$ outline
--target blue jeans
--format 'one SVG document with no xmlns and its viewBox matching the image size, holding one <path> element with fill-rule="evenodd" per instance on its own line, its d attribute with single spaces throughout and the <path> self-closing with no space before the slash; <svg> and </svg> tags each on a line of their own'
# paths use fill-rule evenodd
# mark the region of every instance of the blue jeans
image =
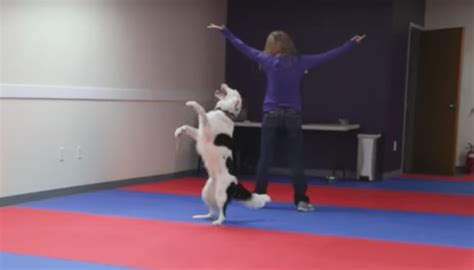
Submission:
<svg viewBox="0 0 474 270">
<path fill-rule="evenodd" d="M 302 158 L 303 135 L 302 126 L 302 117 L 301 112 L 287 108 L 280 108 L 273 111 L 265 112 L 262 123 L 260 149 L 260 156 L 257 168 L 256 187 L 255 192 L 259 194 L 267 193 L 268 177 L 267 173 L 272 161 L 276 141 L 277 133 L 280 129 L 286 133 L 287 139 L 285 142 L 280 142 L 288 145 L 290 165 L 293 177 L 292 180 L 294 191 L 294 200 L 295 204 L 301 201 L 309 202 L 309 198 L 306 195 L 307 187 L 307 183 L 304 176 Z"/>
</svg>

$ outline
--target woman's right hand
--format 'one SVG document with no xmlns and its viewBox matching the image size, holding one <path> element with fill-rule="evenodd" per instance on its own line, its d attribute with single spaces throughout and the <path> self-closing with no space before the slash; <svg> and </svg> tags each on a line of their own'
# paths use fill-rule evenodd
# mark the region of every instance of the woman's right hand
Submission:
<svg viewBox="0 0 474 270">
<path fill-rule="evenodd" d="M 220 26 L 212 23 L 208 25 L 207 28 L 209 29 L 213 29 L 220 30 L 220 31 L 224 30 L 225 26 L 223 25 Z"/>
</svg>

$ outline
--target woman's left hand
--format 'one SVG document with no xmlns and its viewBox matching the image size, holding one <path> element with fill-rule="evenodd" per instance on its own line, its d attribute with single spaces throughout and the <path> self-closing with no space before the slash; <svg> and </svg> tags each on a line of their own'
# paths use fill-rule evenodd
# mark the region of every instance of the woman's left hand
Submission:
<svg viewBox="0 0 474 270">
<path fill-rule="evenodd" d="M 366 37 L 366 34 L 362 35 L 355 35 L 355 36 L 351 38 L 351 42 L 352 41 L 356 42 L 360 44 L 362 40 Z"/>
</svg>

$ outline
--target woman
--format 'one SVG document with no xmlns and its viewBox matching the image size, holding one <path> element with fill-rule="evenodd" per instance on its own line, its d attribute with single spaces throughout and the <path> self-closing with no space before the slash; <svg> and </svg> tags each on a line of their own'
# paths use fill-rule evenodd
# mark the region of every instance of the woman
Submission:
<svg viewBox="0 0 474 270">
<path fill-rule="evenodd" d="M 283 129 L 288 137 L 289 155 L 293 177 L 294 201 L 298 211 L 315 211 L 306 194 L 307 188 L 307 183 L 303 173 L 302 154 L 303 137 L 302 130 L 302 100 L 300 88 L 300 83 L 305 71 L 332 60 L 349 51 L 364 39 L 365 35 L 356 35 L 343 45 L 327 52 L 315 55 L 299 55 L 291 38 L 288 34 L 282 31 L 272 31 L 267 38 L 264 51 L 260 51 L 247 45 L 229 31 L 224 25 L 220 26 L 210 23 L 209 29 L 219 30 L 234 47 L 262 67 L 266 74 L 267 80 L 267 88 L 263 108 L 264 114 L 262 124 L 260 150 L 260 156 L 257 169 L 256 186 L 255 192 L 259 194 L 266 194 L 268 182 L 267 173 L 273 153 L 277 129 Z"/>
</svg>

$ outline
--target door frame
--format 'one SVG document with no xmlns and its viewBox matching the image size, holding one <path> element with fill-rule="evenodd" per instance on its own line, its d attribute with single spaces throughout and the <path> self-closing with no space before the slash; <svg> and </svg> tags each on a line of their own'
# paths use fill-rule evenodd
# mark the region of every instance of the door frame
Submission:
<svg viewBox="0 0 474 270">
<path fill-rule="evenodd" d="M 410 76 L 410 66 L 411 52 L 412 30 L 415 29 L 420 31 L 441 30 L 445 29 L 458 28 L 459 27 L 454 27 L 429 28 L 410 22 L 408 27 L 409 29 L 408 33 L 407 46 L 406 70 L 405 83 L 404 109 L 403 118 L 402 138 L 401 153 L 401 167 L 400 169 L 401 173 L 405 173 L 406 154 L 407 126 L 408 104 L 408 92 Z M 458 141 L 459 121 L 460 92 L 456 102 L 457 110 L 457 127 L 455 140 Z M 460 63 L 461 67 L 459 75 L 459 88 L 461 88 L 462 65 L 463 61 L 464 43 L 462 40 L 461 47 L 461 56 Z M 457 157 L 457 143 L 455 143 L 456 150 L 454 150 Z M 456 158 L 455 162 L 454 166 L 456 166 Z M 459 28 L 464 28 L 465 27 L 460 27 Z M 458 90 L 461 91 L 461 89 Z"/>
<path fill-rule="evenodd" d="M 404 106 L 402 135 L 401 156 L 401 172 L 404 173 L 405 171 L 406 153 L 407 127 L 408 102 L 408 95 L 410 75 L 410 66 L 411 52 L 412 30 L 415 29 L 420 31 L 424 31 L 429 30 L 422 26 L 412 22 L 410 22 L 409 27 L 407 43 L 407 50 L 405 82 L 405 87 Z"/>
</svg>

